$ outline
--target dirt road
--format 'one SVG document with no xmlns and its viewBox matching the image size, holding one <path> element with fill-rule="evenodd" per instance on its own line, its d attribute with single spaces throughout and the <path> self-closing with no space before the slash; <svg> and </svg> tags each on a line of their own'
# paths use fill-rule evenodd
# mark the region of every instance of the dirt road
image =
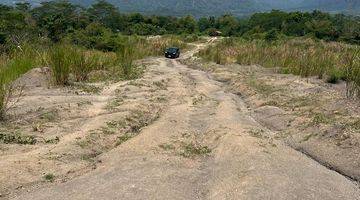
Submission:
<svg viewBox="0 0 360 200">
<path fill-rule="evenodd" d="M 267 199 L 282 200 L 297 199 L 301 200 L 310 199 L 324 199 L 355 200 L 360 199 L 360 190 L 357 184 L 336 172 L 330 170 L 304 155 L 272 138 L 273 133 L 261 125 L 252 118 L 244 101 L 237 95 L 225 91 L 223 83 L 215 81 L 208 73 L 192 69 L 185 65 L 180 64 L 177 60 L 166 60 L 162 58 L 153 58 L 154 65 L 149 66 L 144 75 L 137 85 L 141 85 L 141 81 L 166 80 L 161 88 L 163 97 L 167 101 L 162 106 L 158 119 L 144 128 L 134 137 L 124 142 L 114 149 L 101 155 L 96 169 L 66 182 L 39 186 L 13 195 L 10 199 L 50 199 L 54 200 L 73 199 L 228 199 Z M 187 53 L 182 57 L 190 57 L 196 50 Z M 145 96 L 154 91 L 149 90 L 139 96 Z M 95 109 L 93 113 L 99 112 Z"/>
</svg>

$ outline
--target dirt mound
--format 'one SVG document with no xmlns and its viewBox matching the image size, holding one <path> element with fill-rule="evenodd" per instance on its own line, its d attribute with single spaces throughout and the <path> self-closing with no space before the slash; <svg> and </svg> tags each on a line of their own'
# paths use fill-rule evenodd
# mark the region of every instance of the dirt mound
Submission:
<svg viewBox="0 0 360 200">
<path fill-rule="evenodd" d="M 46 67 L 41 67 L 43 68 L 35 68 L 29 71 L 16 80 L 14 81 L 14 85 L 17 86 L 24 86 L 28 88 L 37 87 L 45 87 L 49 86 L 49 84 L 51 77 L 51 73 L 50 68 Z"/>
</svg>

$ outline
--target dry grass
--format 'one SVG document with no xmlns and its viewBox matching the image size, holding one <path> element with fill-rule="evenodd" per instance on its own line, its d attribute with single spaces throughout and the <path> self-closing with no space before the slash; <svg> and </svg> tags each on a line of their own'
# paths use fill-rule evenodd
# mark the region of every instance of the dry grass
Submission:
<svg viewBox="0 0 360 200">
<path fill-rule="evenodd" d="M 328 43 L 326 42 L 300 38 L 287 40 L 281 40 L 273 42 L 268 42 L 261 40 L 255 40 L 251 41 L 235 38 L 228 38 L 219 43 L 214 47 L 210 47 L 198 53 L 204 59 L 215 62 L 219 64 L 236 63 L 243 65 L 251 65 L 258 64 L 266 67 L 277 68 L 282 73 L 289 73 L 305 77 L 314 76 L 321 78 L 325 78 L 328 83 L 337 83 L 340 79 L 348 81 L 348 92 L 349 96 L 358 96 L 360 91 L 360 50 L 359 46 L 351 45 L 335 42 Z"/>
</svg>

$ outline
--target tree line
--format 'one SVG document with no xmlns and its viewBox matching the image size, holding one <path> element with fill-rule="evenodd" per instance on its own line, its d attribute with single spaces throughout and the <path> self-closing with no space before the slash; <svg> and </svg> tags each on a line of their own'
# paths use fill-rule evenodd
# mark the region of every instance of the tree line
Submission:
<svg viewBox="0 0 360 200">
<path fill-rule="evenodd" d="M 221 33 L 222 36 L 237 36 L 247 38 L 258 38 L 272 40 L 282 36 L 308 36 L 329 41 L 342 41 L 355 44 L 360 44 L 360 17 L 356 16 L 348 16 L 341 14 L 334 15 L 316 10 L 312 12 L 285 12 L 277 10 L 264 13 L 257 13 L 247 18 L 240 19 L 228 14 L 218 17 L 205 17 L 197 19 L 191 16 L 178 17 L 166 16 L 147 16 L 137 13 L 121 13 L 120 9 L 109 3 L 104 0 L 99 0 L 92 5 L 86 8 L 71 3 L 67 1 L 56 1 L 42 2 L 39 6 L 33 7 L 28 3 L 17 3 L 13 6 L 3 5 L 0 4 L 0 44 L 37 37 L 43 37 L 55 42 L 67 39 L 76 44 L 92 47 L 95 45 L 103 45 L 98 43 L 105 42 L 105 49 L 109 48 L 111 51 L 111 41 L 114 36 L 119 33 L 127 35 L 197 34 L 199 35 L 204 34 Z"/>
</svg>

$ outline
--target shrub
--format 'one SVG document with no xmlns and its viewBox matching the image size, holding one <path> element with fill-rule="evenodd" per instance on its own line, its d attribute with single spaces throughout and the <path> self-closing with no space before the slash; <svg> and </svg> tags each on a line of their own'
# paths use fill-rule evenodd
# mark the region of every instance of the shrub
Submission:
<svg viewBox="0 0 360 200">
<path fill-rule="evenodd" d="M 276 29 L 272 29 L 274 30 L 271 30 L 265 34 L 265 40 L 271 42 L 269 41 L 274 41 L 278 39 L 278 34 Z"/>
</svg>

